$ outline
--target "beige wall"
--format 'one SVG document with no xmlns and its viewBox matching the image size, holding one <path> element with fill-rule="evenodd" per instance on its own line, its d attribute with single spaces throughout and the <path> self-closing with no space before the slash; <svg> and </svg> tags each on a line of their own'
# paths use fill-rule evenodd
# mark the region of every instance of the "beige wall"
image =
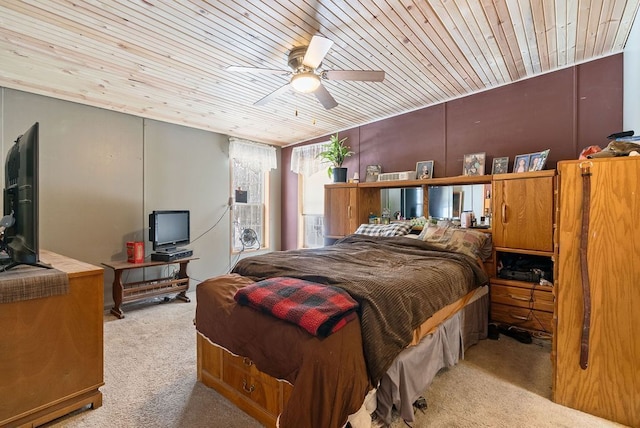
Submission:
<svg viewBox="0 0 640 428">
<path fill-rule="evenodd" d="M 151 253 L 147 230 L 149 213 L 155 209 L 191 209 L 191 235 L 194 239 L 211 228 L 221 216 L 220 224 L 189 246 L 199 260 L 190 263 L 191 290 L 197 281 L 224 273 L 235 258 L 230 255 L 230 219 L 226 211 L 229 195 L 229 169 L 227 136 L 151 120 L 0 87 L 0 126 L 2 166 L 9 148 L 15 139 L 37 120 L 40 124 L 40 247 L 97 265 L 104 261 L 125 259 L 124 243 L 130 240 L 144 241 L 147 255 Z M 271 215 L 271 248 L 278 249 L 280 240 L 280 171 L 271 173 L 271 196 L 273 211 Z M 113 303 L 111 292 L 112 272 L 105 270 L 105 305 L 110 307 Z"/>
<path fill-rule="evenodd" d="M 191 215 L 190 225 L 193 244 L 189 246 L 200 260 L 190 263 L 190 275 L 201 280 L 208 278 L 211 272 L 223 272 L 229 264 L 230 237 L 229 233 L 228 192 L 230 179 L 228 155 L 228 140 L 227 136 L 145 119 L 144 136 L 144 205 L 141 210 L 145 213 L 144 224 L 148 228 L 148 214 L 154 210 L 188 209 Z M 206 231 L 224 214 L 218 226 L 199 239 L 195 239 Z M 153 252 L 150 243 L 147 244 L 147 253 Z"/>
<path fill-rule="evenodd" d="M 640 135 L 640 98 L 638 95 L 640 92 L 640 78 L 637 71 L 640 70 L 640 19 L 635 19 L 624 50 L 624 115 L 623 122 L 624 120 L 623 130 L 634 130 L 636 135 Z"/>
</svg>

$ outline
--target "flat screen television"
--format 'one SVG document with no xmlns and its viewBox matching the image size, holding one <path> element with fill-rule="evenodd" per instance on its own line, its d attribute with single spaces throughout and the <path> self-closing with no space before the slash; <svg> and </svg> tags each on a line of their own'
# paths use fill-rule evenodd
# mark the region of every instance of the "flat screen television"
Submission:
<svg viewBox="0 0 640 428">
<path fill-rule="evenodd" d="M 0 223 L 4 229 L 3 233 L 2 246 L 8 257 L 4 257 L 2 266 L 0 270 L 4 271 L 23 264 L 45 267 L 51 267 L 39 262 L 39 231 L 38 226 L 39 220 L 38 197 L 39 173 L 39 123 L 37 122 L 17 138 L 7 154 L 5 164 L 4 215 Z"/>
<path fill-rule="evenodd" d="M 176 250 L 180 246 L 190 244 L 190 211 L 186 210 L 163 210 L 161 211 L 153 211 L 149 216 L 149 239 L 152 243 L 154 251 L 163 252 L 171 252 Z"/>
</svg>

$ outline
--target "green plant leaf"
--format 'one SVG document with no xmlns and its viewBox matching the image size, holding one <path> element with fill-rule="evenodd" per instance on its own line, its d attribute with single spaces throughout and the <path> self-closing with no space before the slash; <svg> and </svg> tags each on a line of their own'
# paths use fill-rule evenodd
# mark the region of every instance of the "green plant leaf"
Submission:
<svg viewBox="0 0 640 428">
<path fill-rule="evenodd" d="M 341 167 L 345 159 L 353 154 L 349 147 L 344 144 L 348 137 L 340 139 L 337 132 L 336 134 L 330 136 L 330 142 L 324 146 L 325 150 L 319 153 L 318 157 L 327 163 L 332 164 L 328 171 L 329 176 L 331 176 L 333 168 L 337 168 Z"/>
</svg>

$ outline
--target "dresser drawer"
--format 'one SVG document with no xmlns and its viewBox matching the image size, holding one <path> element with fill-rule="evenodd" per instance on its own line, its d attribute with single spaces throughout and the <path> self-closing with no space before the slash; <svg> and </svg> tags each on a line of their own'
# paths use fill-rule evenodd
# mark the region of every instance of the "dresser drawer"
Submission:
<svg viewBox="0 0 640 428">
<path fill-rule="evenodd" d="M 256 370 L 254 365 L 248 368 L 231 364 L 226 364 L 223 369 L 223 381 L 237 391 L 259 406 L 263 408 L 269 413 L 277 416 L 280 412 L 280 386 L 277 380 Z"/>
<path fill-rule="evenodd" d="M 223 363 L 225 367 L 233 366 L 240 371 L 244 372 L 251 375 L 256 375 L 260 373 L 251 359 L 244 357 L 238 356 L 225 352 L 223 355 Z"/>
<path fill-rule="evenodd" d="M 554 306 L 553 293 L 547 291 L 514 287 L 503 285 L 497 285 L 491 284 L 491 300 L 492 304 L 496 303 L 526 308 L 530 308 L 541 311 L 554 312 Z"/>
<path fill-rule="evenodd" d="M 491 320 L 495 322 L 502 323 L 532 330 L 544 331 L 549 333 L 553 333 L 553 313 L 496 303 L 491 303 Z"/>
</svg>

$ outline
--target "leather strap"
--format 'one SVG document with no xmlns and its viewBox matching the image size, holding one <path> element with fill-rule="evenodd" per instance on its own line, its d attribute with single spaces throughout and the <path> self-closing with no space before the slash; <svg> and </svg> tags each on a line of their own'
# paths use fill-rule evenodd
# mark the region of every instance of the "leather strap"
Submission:
<svg viewBox="0 0 640 428">
<path fill-rule="evenodd" d="M 588 268 L 587 252 L 588 246 L 589 219 L 590 209 L 590 192 L 591 162 L 587 162 L 580 165 L 583 180 L 582 217 L 582 222 L 580 248 L 581 278 L 583 295 L 583 317 L 581 341 L 580 356 L 580 365 L 581 369 L 586 370 L 588 365 L 591 306 L 591 301 Z"/>
</svg>

